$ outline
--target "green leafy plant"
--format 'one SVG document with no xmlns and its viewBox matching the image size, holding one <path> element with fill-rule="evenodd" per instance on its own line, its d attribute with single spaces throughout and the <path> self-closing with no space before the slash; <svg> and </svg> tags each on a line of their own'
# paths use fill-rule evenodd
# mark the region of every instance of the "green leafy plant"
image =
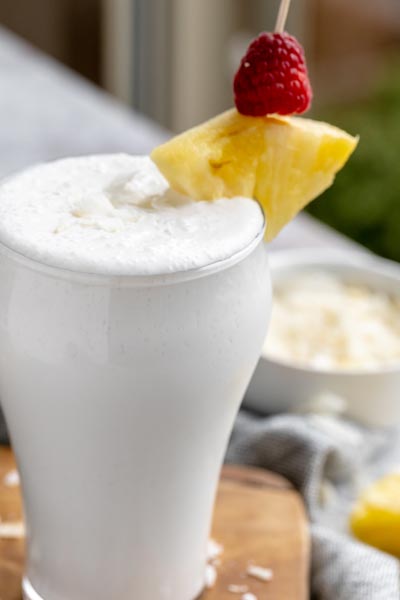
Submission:
<svg viewBox="0 0 400 600">
<path fill-rule="evenodd" d="M 347 165 L 337 177 L 334 185 L 309 207 L 309 212 L 316 217 L 381 255 L 395 260 L 400 261 L 400 65 L 391 70 L 373 95 L 366 101 L 355 106 L 327 110 L 317 116 L 322 119 L 333 123 L 349 131 L 360 135 L 359 146 Z"/>
</svg>

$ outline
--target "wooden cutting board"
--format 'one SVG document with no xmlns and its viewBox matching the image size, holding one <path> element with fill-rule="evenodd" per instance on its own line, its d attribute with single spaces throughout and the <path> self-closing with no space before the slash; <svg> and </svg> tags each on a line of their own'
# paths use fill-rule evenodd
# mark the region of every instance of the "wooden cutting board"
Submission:
<svg viewBox="0 0 400 600">
<path fill-rule="evenodd" d="M 224 547 L 217 570 L 218 576 L 214 587 L 204 592 L 199 600 L 230 600 L 241 599 L 241 595 L 230 592 L 227 587 L 233 584 L 245 586 L 260 600 L 309 600 L 308 575 L 310 547 L 307 521 L 301 498 L 285 479 L 260 469 L 235 466 L 225 466 L 221 477 L 216 506 L 213 531 L 213 538 Z M 24 544 L 22 539 L 0 539 L 0 600 L 21 600 L 20 584 L 24 557 Z M 10 487 L 5 484 L 5 476 L 16 467 L 10 450 L 0 447 L 0 522 L 21 521 L 21 504 L 18 486 Z M 272 569 L 274 578 L 268 583 L 245 575 L 249 563 Z"/>
</svg>

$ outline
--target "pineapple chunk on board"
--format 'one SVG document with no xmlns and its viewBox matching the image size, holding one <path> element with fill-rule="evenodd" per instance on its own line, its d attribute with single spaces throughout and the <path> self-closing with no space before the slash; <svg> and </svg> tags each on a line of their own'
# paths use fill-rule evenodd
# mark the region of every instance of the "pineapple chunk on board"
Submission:
<svg viewBox="0 0 400 600">
<path fill-rule="evenodd" d="M 175 137 L 153 150 L 151 157 L 170 184 L 173 189 L 197 200 L 211 200 L 223 197 L 242 196 L 257 199 L 263 208 L 267 222 L 266 239 L 270 240 L 306 205 L 331 185 L 337 172 L 341 169 L 357 145 L 358 139 L 335 127 L 328 124 L 298 117 L 269 116 L 265 117 L 246 117 L 232 109 Z"/>
<path fill-rule="evenodd" d="M 373 484 L 361 495 L 352 511 L 350 522 L 351 528 L 355 536 L 362 541 L 400 558 L 400 472 L 386 476 Z"/>
</svg>

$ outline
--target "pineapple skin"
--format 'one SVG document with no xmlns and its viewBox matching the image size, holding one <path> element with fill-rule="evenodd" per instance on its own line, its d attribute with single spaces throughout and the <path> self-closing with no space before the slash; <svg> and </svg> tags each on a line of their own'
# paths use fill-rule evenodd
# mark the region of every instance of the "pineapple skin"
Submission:
<svg viewBox="0 0 400 600">
<path fill-rule="evenodd" d="M 400 474 L 393 474 L 385 477 L 374 484 L 361 495 L 352 512 L 350 519 L 350 526 L 353 533 L 358 539 L 381 550 L 400 558 Z"/>
<path fill-rule="evenodd" d="M 267 223 L 266 239 L 270 240 L 306 205 L 332 184 L 336 173 L 341 169 L 357 145 L 358 139 L 328 124 L 298 117 L 269 116 L 265 117 L 250 117 L 239 114 L 234 108 L 204 123 L 185 132 L 153 150 L 151 157 L 170 184 L 173 189 L 196 200 L 212 200 L 223 197 L 242 196 L 258 200 L 264 211 Z"/>
</svg>

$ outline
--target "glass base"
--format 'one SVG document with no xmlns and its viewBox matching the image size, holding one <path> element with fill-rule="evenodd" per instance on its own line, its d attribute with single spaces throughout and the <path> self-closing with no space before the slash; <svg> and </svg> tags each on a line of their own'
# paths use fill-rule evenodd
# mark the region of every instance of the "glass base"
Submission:
<svg viewBox="0 0 400 600">
<path fill-rule="evenodd" d="M 22 581 L 22 594 L 23 600 L 44 600 L 35 590 L 28 579 L 25 576 Z"/>
<path fill-rule="evenodd" d="M 44 598 L 37 593 L 31 584 L 28 578 L 24 577 L 22 581 L 22 596 L 23 600 L 44 600 Z M 194 600 L 199 600 L 204 590 L 203 584 L 200 592 L 195 596 Z"/>
</svg>

